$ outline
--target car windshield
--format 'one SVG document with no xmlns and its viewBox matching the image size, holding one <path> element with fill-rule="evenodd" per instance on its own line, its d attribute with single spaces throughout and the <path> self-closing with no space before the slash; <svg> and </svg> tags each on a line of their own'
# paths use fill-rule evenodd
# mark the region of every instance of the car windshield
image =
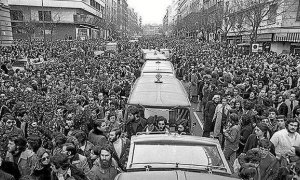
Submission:
<svg viewBox="0 0 300 180">
<path fill-rule="evenodd" d="M 132 164 L 151 164 L 152 168 L 157 162 L 157 165 L 162 164 L 166 164 L 166 163 L 183 165 L 196 166 L 210 166 L 224 168 L 224 164 L 216 146 L 207 145 L 191 144 L 179 144 L 151 143 L 153 144 L 136 143 L 134 147 L 134 153 L 132 161 Z"/>
</svg>

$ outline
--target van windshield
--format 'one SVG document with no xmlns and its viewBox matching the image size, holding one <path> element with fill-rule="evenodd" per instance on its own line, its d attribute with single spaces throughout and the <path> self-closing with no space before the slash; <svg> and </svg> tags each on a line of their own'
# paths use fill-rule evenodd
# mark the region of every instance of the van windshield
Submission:
<svg viewBox="0 0 300 180">
<path fill-rule="evenodd" d="M 145 108 L 144 113 L 145 118 L 147 119 L 151 116 L 156 116 L 154 115 L 161 116 L 165 117 L 168 121 L 168 123 L 172 124 L 181 119 L 185 119 L 188 120 L 190 119 L 190 115 L 189 110 L 188 108 L 181 108 L 167 109 L 149 108 Z"/>
<path fill-rule="evenodd" d="M 224 164 L 216 146 L 195 144 L 190 144 L 186 143 L 178 144 L 162 142 L 148 142 L 146 143 L 136 143 L 134 147 L 134 153 L 133 157 L 132 164 L 151 164 L 152 167 L 160 167 L 161 164 L 165 164 L 162 166 L 166 167 L 165 163 L 166 164 L 171 164 L 169 165 L 178 163 L 182 165 L 191 166 L 209 166 L 224 167 Z"/>
</svg>

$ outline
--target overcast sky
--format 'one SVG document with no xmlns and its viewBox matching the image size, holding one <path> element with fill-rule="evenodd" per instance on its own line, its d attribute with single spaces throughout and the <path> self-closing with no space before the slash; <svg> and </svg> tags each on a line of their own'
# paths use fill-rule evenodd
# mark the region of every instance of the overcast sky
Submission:
<svg viewBox="0 0 300 180">
<path fill-rule="evenodd" d="M 166 12 L 166 9 L 168 5 L 171 5 L 172 0 L 128 0 L 128 3 L 129 7 L 134 8 L 137 13 L 141 16 L 142 16 L 142 23 L 145 24 L 151 24 L 155 23 L 158 24 L 162 24 L 163 18 Z"/>
</svg>

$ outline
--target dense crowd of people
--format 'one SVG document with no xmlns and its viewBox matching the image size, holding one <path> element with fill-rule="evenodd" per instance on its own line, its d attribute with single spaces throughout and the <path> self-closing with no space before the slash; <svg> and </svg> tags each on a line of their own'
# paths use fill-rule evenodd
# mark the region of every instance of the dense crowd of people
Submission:
<svg viewBox="0 0 300 180">
<path fill-rule="evenodd" d="M 197 110 L 203 112 L 204 129 L 203 137 L 218 138 L 230 167 L 236 176 L 243 179 L 286 179 L 293 175 L 299 175 L 300 138 L 299 133 L 300 96 L 299 59 L 292 55 L 279 55 L 272 53 L 245 55 L 236 47 L 218 42 L 210 43 L 189 39 L 155 38 L 157 39 L 141 39 L 137 42 L 131 43 L 124 41 L 119 43 L 117 52 L 108 52 L 100 56 L 95 56 L 94 51 L 105 50 L 105 42 L 100 40 L 74 41 L 35 42 L 19 41 L 13 46 L 0 48 L 1 71 L 0 100 L 1 104 L 0 143 L 0 179 L 66 180 L 72 178 L 76 180 L 112 180 L 119 173 L 125 171 L 130 143 L 130 137 L 138 132 L 167 131 L 167 121 L 162 117 L 151 117 L 145 119 L 137 108 L 131 106 L 125 115 L 125 104 L 135 79 L 139 77 L 142 57 L 141 49 L 156 48 L 167 48 L 172 49 L 171 61 L 176 69 L 176 76 L 181 80 L 192 102 L 198 104 Z M 13 69 L 12 64 L 23 57 L 28 59 L 24 69 Z M 187 128 L 184 123 L 179 123 L 176 130 L 182 134 Z M 29 59 L 43 59 L 42 63 L 36 64 Z"/>
</svg>

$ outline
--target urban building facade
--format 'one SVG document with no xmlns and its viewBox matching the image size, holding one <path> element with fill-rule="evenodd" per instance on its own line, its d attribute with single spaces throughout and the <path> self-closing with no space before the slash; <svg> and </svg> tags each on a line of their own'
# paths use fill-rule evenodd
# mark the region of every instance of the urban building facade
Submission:
<svg viewBox="0 0 300 180">
<path fill-rule="evenodd" d="M 104 26 L 103 14 L 105 6 L 104 2 L 101 0 L 78 0 L 74 1 L 68 0 L 29 0 L 31 1 L 23 0 L 9 0 L 13 34 L 14 38 L 31 39 L 44 39 L 42 38 L 51 39 L 94 39 L 104 37 Z"/>
<path fill-rule="evenodd" d="M 167 7 L 166 13 L 163 20 L 163 31 L 165 35 L 169 36 L 173 35 L 174 31 L 175 31 L 176 25 L 178 21 L 178 12 L 179 0 L 173 0 L 171 5 Z"/>
<path fill-rule="evenodd" d="M 176 18 L 175 28 L 172 29 L 172 33 L 178 36 L 191 37 L 196 37 L 208 41 L 226 41 L 229 43 L 244 45 L 250 47 L 253 43 L 258 44 L 261 50 L 267 51 L 271 51 L 279 53 L 300 53 L 300 7 L 299 0 L 262 0 L 258 1 L 248 0 L 239 1 L 235 0 L 177 0 L 178 4 L 177 18 Z M 167 12 L 163 20 L 164 28 L 164 32 L 168 31 L 167 24 L 169 27 L 170 12 L 168 7 Z"/>
<path fill-rule="evenodd" d="M 117 0 L 117 26 L 118 36 L 121 37 L 126 37 L 128 33 L 127 29 L 128 27 L 128 5 L 127 0 Z"/>
<path fill-rule="evenodd" d="M 241 8 L 239 5 L 235 4 L 233 0 L 229 0 L 224 3 L 227 4 L 228 8 L 232 8 L 233 10 L 229 17 L 233 23 L 231 24 L 231 28 L 228 33 L 227 38 L 230 43 L 236 42 L 246 44 L 244 45 L 255 43 L 259 44 L 260 49 L 267 51 L 271 51 L 279 53 L 300 53 L 300 7 L 299 0 L 295 0 L 271 1 L 272 3 L 261 5 L 263 8 L 266 13 L 262 13 L 260 16 L 262 19 L 258 26 L 256 31 L 253 31 L 253 27 L 256 28 L 247 21 L 250 21 L 244 13 L 252 13 L 243 9 L 251 9 L 255 10 L 255 7 L 247 6 Z"/>
<path fill-rule="evenodd" d="M 116 33 L 117 29 L 117 0 L 105 0 L 105 11 L 104 15 L 105 23 L 105 33 L 106 37 L 112 37 L 116 36 L 117 32 Z"/>
<path fill-rule="evenodd" d="M 162 35 L 162 25 L 152 24 L 146 24 L 148 25 L 144 25 L 142 29 L 143 29 L 143 35 L 146 36 L 155 36 Z"/>
<path fill-rule="evenodd" d="M 107 39 L 111 37 L 115 39 L 122 36 L 126 36 L 129 32 L 128 28 L 129 24 L 134 25 L 129 29 L 134 31 L 136 26 L 139 22 L 137 12 L 136 14 L 132 8 L 129 16 L 127 0 L 29 0 L 7 0 L 7 5 L 5 6 L 1 4 L 1 10 L 6 9 L 10 18 L 13 38 L 18 39 L 26 39 L 30 40 L 35 39 L 44 39 L 44 38 L 53 40 L 60 39 L 65 39 L 69 40 L 74 39 L 95 39 L 102 38 Z M 2 34 L 0 38 L 5 38 Z M 9 6 L 11 10 L 7 10 Z"/>
<path fill-rule="evenodd" d="M 135 36 L 136 36 L 140 33 L 139 18 L 138 14 L 137 14 L 133 8 L 128 8 L 128 34 L 130 37 Z"/>
<path fill-rule="evenodd" d="M 12 45 L 13 41 L 11 25 L 10 12 L 7 0 L 0 0 L 0 46 L 5 46 Z"/>
</svg>

